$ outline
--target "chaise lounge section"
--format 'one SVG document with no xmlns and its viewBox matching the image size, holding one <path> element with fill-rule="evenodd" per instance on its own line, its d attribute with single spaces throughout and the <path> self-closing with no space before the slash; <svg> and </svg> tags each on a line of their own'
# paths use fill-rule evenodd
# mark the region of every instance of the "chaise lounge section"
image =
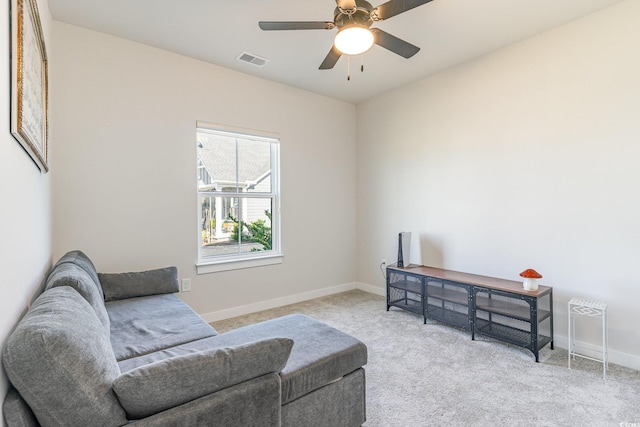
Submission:
<svg viewBox="0 0 640 427">
<path fill-rule="evenodd" d="M 7 340 L 2 356 L 3 365 L 13 387 L 4 400 L 3 411 L 7 427 L 65 426 L 118 426 L 129 424 L 144 426 L 359 426 L 365 422 L 365 375 L 363 367 L 367 361 L 367 347 L 356 338 L 302 314 L 286 316 L 219 334 L 174 294 L 178 291 L 177 271 L 174 267 L 134 273 L 98 274 L 90 259 L 80 251 L 71 251 L 57 262 L 46 280 L 45 288 Z"/>
</svg>

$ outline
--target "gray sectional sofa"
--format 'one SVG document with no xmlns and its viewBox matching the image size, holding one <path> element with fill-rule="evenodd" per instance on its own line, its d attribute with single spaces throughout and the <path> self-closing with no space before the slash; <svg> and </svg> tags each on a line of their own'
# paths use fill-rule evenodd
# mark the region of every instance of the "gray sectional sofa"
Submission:
<svg viewBox="0 0 640 427">
<path fill-rule="evenodd" d="M 174 267 L 135 273 L 99 274 L 88 257 L 78 250 L 66 254 L 56 263 L 47 279 L 44 292 L 38 297 L 7 340 L 2 355 L 3 366 L 13 387 L 4 398 L 3 411 L 7 427 L 48 426 L 118 426 L 129 424 L 144 426 L 359 426 L 365 422 L 365 375 L 362 367 L 367 361 L 367 348 L 362 342 L 338 330 L 304 315 L 291 315 L 219 334 L 174 294 L 178 291 L 177 271 Z"/>
</svg>

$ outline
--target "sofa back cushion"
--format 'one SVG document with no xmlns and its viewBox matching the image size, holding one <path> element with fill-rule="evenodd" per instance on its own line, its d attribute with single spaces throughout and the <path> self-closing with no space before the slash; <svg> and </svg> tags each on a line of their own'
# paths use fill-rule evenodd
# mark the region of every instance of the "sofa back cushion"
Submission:
<svg viewBox="0 0 640 427">
<path fill-rule="evenodd" d="M 46 291 L 37 299 L 6 341 L 2 359 L 8 378 L 30 407 L 41 425 L 52 426 L 120 426 L 127 422 L 125 413 L 112 389 L 112 381 L 119 376 L 120 372 L 103 325 L 99 321 L 89 303 L 70 286 L 60 286 Z"/>
<path fill-rule="evenodd" d="M 169 267 L 138 272 L 116 273 L 98 273 L 99 278 L 105 297 L 105 301 L 109 301 L 162 294 L 178 293 L 179 289 L 177 274 L 177 267 Z"/>
<path fill-rule="evenodd" d="M 98 319 L 104 327 L 104 334 L 110 334 L 110 320 L 106 309 L 104 300 L 99 288 L 90 276 L 84 269 L 73 263 L 58 263 L 49 275 L 45 285 L 45 290 L 61 286 L 68 286 L 73 288 L 89 303 Z"/>
<path fill-rule="evenodd" d="M 84 270 L 91 278 L 96 285 L 101 297 L 104 301 L 104 297 L 103 293 L 98 276 L 98 274 L 93 263 L 83 252 L 78 250 L 74 250 L 66 253 L 56 264 L 54 268 L 59 265 L 66 263 L 71 263 L 76 265 Z"/>
</svg>

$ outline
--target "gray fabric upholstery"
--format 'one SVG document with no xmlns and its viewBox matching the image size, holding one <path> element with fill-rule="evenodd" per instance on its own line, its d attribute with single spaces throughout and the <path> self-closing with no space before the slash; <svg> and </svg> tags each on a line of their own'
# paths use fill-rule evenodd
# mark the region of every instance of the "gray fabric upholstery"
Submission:
<svg viewBox="0 0 640 427">
<path fill-rule="evenodd" d="M 280 377 L 276 374 L 268 374 L 263 376 L 231 387 L 138 421 L 133 424 L 134 427 L 209 427 L 213 426 L 230 427 L 279 427 L 281 422 L 280 389 Z"/>
<path fill-rule="evenodd" d="M 279 373 L 286 363 L 294 341 L 287 339 L 268 339 L 230 348 L 216 349 L 199 352 L 164 360 L 135 369 L 120 376 L 113 383 L 113 388 L 120 402 L 131 419 L 143 418 L 217 391 L 269 373 Z"/>
<path fill-rule="evenodd" d="M 167 348 L 127 359 L 119 360 L 118 364 L 122 373 L 129 371 L 138 367 L 164 360 L 170 358 L 186 355 L 196 352 L 200 352 L 221 347 L 217 345 L 216 335 L 209 337 L 196 340 L 183 344 Z"/>
<path fill-rule="evenodd" d="M 38 298 L 7 340 L 2 359 L 8 378 L 33 411 L 40 424 L 47 426 L 118 426 L 127 422 L 126 416 L 111 387 L 113 380 L 119 376 L 120 372 L 103 325 L 98 320 L 94 311 L 86 300 L 71 287 L 61 286 L 46 291 Z"/>
<path fill-rule="evenodd" d="M 282 407 L 282 427 L 356 427 L 361 425 L 366 421 L 365 384 L 364 369 L 361 368 L 337 381 L 323 387 L 311 393 L 301 397 L 287 404 Z"/>
<path fill-rule="evenodd" d="M 364 372 L 361 368 L 367 360 L 366 346 L 356 339 L 304 315 L 292 315 L 235 330 L 220 335 L 177 296 L 177 270 L 173 267 L 136 273 L 98 275 L 92 262 L 79 250 L 64 255 L 55 265 L 45 283 L 45 288 L 5 342 L 2 359 L 7 376 L 14 387 L 5 397 L 3 410 L 7 427 L 71 426 L 118 426 L 133 424 L 143 426 L 204 426 L 219 425 L 227 427 L 298 425 L 322 427 L 360 425 L 364 420 Z"/>
<path fill-rule="evenodd" d="M 215 345 L 220 347 L 237 345 L 241 343 L 268 338 L 283 337 L 292 339 L 295 343 L 287 364 L 281 373 L 282 383 L 282 401 L 283 405 L 293 400 L 356 370 L 367 363 L 367 350 L 365 345 L 355 338 L 323 323 L 304 315 L 294 314 L 233 330 L 217 336 L 211 340 Z"/>
<path fill-rule="evenodd" d="M 176 295 L 170 294 L 152 296 L 119 300 L 106 303 L 106 307 L 111 323 L 111 344 L 117 360 L 120 361 L 215 335 L 218 333 Z"/>
<path fill-rule="evenodd" d="M 78 250 L 74 250 L 66 253 L 56 264 L 54 268 L 59 265 L 66 263 L 71 263 L 76 265 L 83 269 L 92 279 L 95 283 L 99 290 L 102 299 L 104 300 L 104 296 L 103 293 L 98 276 L 98 274 L 93 263 L 83 252 Z"/>
<path fill-rule="evenodd" d="M 117 273 L 97 273 L 105 296 L 105 301 L 112 301 L 121 299 L 160 294 L 166 294 L 175 293 L 179 291 L 176 267 L 168 267 L 164 268 L 139 272 Z"/>
<path fill-rule="evenodd" d="M 3 412 L 6 421 L 7 427 L 40 427 L 32 411 L 16 390 L 12 388 L 10 388 L 6 396 L 3 405 Z"/>
<path fill-rule="evenodd" d="M 84 269 L 73 263 L 61 263 L 54 268 L 48 277 L 45 286 L 45 290 L 60 286 L 69 286 L 73 288 L 90 304 L 98 318 L 105 328 L 105 333 L 108 334 L 110 330 L 110 323 L 102 295 L 99 291 L 99 285 L 96 284 L 88 273 Z"/>
</svg>

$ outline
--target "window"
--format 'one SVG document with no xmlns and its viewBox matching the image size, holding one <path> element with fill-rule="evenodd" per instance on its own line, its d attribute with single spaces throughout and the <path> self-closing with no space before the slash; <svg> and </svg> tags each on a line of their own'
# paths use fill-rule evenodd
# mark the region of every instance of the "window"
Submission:
<svg viewBox="0 0 640 427">
<path fill-rule="evenodd" d="M 276 263 L 281 261 L 279 230 L 279 140 L 271 136 L 236 131 L 213 125 L 207 125 L 199 122 L 197 126 L 197 171 L 199 250 L 198 273 L 202 273 Z"/>
</svg>

